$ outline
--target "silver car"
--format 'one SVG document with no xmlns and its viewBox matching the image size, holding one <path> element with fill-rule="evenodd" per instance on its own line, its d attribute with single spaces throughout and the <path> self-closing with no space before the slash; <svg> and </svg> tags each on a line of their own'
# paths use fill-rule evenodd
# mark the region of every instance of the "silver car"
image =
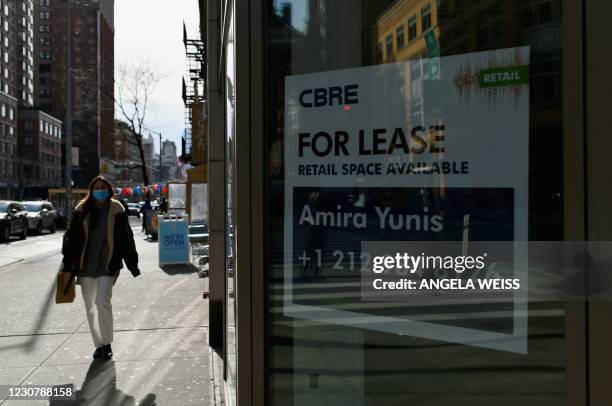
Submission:
<svg viewBox="0 0 612 406">
<path fill-rule="evenodd" d="M 50 233 L 54 233 L 56 228 L 57 212 L 52 203 L 45 201 L 34 201 L 30 202 L 22 202 L 27 212 L 29 230 L 33 231 L 37 234 L 41 234 L 44 229 L 48 229 Z"/>
</svg>

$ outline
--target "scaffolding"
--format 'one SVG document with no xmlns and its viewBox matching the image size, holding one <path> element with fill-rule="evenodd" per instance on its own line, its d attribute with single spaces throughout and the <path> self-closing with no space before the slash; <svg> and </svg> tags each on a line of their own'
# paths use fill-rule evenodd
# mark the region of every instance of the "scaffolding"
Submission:
<svg viewBox="0 0 612 406">
<path fill-rule="evenodd" d="M 183 41 L 186 53 L 186 72 L 182 79 L 182 96 L 185 107 L 185 126 L 181 152 L 185 155 L 190 155 L 192 150 L 192 114 L 191 110 L 192 106 L 195 102 L 205 102 L 206 88 L 206 52 L 204 42 L 200 39 L 189 38 L 185 24 L 183 22 Z"/>
</svg>

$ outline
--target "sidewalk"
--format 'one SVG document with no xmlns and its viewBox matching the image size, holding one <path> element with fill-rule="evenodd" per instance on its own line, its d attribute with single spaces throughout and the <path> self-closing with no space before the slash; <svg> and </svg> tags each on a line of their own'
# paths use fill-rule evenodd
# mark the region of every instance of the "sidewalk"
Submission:
<svg viewBox="0 0 612 406">
<path fill-rule="evenodd" d="M 202 299 L 202 292 L 207 289 L 207 279 L 198 278 L 197 271 L 185 267 L 162 270 L 157 264 L 157 243 L 145 241 L 142 233 L 134 230 L 140 259 L 141 276 L 134 279 L 128 270 L 123 270 L 113 291 L 113 304 L 115 331 L 113 346 L 114 360 L 109 362 L 93 361 L 91 356 L 94 349 L 88 329 L 79 287 L 77 287 L 77 298 L 73 304 L 55 305 L 54 300 L 55 275 L 60 259 L 59 253 L 0 268 L 0 305 L 4 309 L 0 318 L 0 384 L 44 385 L 49 386 L 72 383 L 79 392 L 77 404 L 98 405 L 214 405 L 211 358 L 211 350 L 207 343 L 208 301 Z M 48 401 L 5 401 L 3 394 L 0 398 L 0 405 L 48 404 Z M 71 403 L 63 401 L 50 404 L 66 405 Z"/>
</svg>

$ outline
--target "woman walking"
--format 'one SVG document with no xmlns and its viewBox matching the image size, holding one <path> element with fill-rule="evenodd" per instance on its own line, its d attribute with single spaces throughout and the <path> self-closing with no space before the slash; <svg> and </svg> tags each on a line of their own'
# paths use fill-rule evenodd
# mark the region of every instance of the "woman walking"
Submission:
<svg viewBox="0 0 612 406">
<path fill-rule="evenodd" d="M 117 278 L 124 261 L 134 277 L 141 275 L 138 266 L 138 257 L 130 224 L 124 208 L 118 200 L 114 199 L 114 190 L 110 182 L 99 175 L 90 182 L 88 196 L 78 204 L 66 235 L 62 251 L 63 257 L 63 270 L 70 272 L 77 276 L 77 282 L 81 285 L 81 289 L 90 330 L 95 348 L 93 359 L 112 359 L 113 321 L 111 299 L 113 285 Z"/>
</svg>

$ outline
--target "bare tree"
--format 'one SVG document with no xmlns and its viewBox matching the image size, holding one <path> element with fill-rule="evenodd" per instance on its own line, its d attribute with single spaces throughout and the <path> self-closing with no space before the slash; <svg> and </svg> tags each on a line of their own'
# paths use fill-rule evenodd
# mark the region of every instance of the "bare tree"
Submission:
<svg viewBox="0 0 612 406">
<path fill-rule="evenodd" d="M 129 169 L 141 168 L 143 182 L 146 187 L 150 185 L 145 156 L 143 143 L 149 111 L 151 107 L 151 99 L 157 84 L 163 79 L 163 75 L 157 73 L 147 62 L 131 66 L 125 64 L 119 65 L 116 72 L 115 101 L 116 112 L 120 119 L 126 123 L 128 129 L 120 127 L 118 129 L 128 144 L 134 145 L 138 148 L 141 164 L 133 165 Z"/>
</svg>

